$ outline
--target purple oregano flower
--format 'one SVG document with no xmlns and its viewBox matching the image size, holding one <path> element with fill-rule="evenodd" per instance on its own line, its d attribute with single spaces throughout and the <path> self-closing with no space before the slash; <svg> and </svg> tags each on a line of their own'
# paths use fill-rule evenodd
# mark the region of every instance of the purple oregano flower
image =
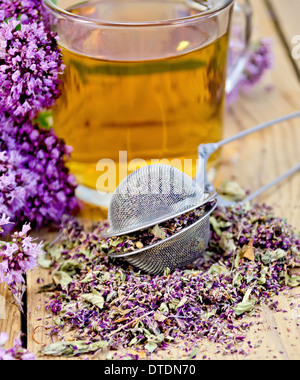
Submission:
<svg viewBox="0 0 300 380">
<path fill-rule="evenodd" d="M 41 0 L 1 0 L 0 21 L 0 175 L 0 214 L 6 214 L 13 222 L 18 223 L 30 222 L 33 228 L 53 223 L 59 223 L 63 214 L 69 214 L 78 210 L 78 202 L 75 197 L 76 184 L 65 164 L 71 153 L 71 148 L 55 135 L 53 131 L 39 128 L 32 120 L 37 116 L 38 112 L 52 106 L 59 95 L 59 76 L 63 70 L 61 53 L 57 45 L 57 36 L 45 26 L 42 15 Z"/>
<path fill-rule="evenodd" d="M 266 71 L 272 68 L 273 56 L 271 46 L 272 46 L 271 39 L 265 38 L 253 44 L 251 51 L 248 54 L 247 62 L 243 72 L 236 86 L 227 97 L 227 101 L 229 105 L 235 102 L 242 93 L 246 93 L 261 80 L 264 75 Z M 230 50 L 229 58 L 229 62 L 234 59 L 234 45 Z"/>
<path fill-rule="evenodd" d="M 24 282 L 23 274 L 33 269 L 37 264 L 38 255 L 43 252 L 42 247 L 42 241 L 38 244 L 33 242 L 33 238 L 27 235 L 31 228 L 29 224 L 25 224 L 22 228 L 21 232 L 14 232 L 11 236 L 11 242 L 0 242 L 0 255 L 1 259 L 0 266 L 0 283 L 5 282 L 10 286 Z"/>
<path fill-rule="evenodd" d="M 24 277 L 26 273 L 36 267 L 39 255 L 43 253 L 42 242 L 35 243 L 33 238 L 27 235 L 31 228 L 29 224 L 24 224 L 21 231 L 17 231 L 12 234 L 10 241 L 0 241 L 0 283 L 5 282 L 12 292 L 16 303 L 20 310 L 22 311 L 22 300 L 26 287 Z M 9 218 L 3 214 L 0 219 L 0 233 L 3 233 L 3 228 L 10 223 Z"/>
<path fill-rule="evenodd" d="M 32 227 L 36 228 L 55 223 L 59 224 L 63 215 L 77 212 L 79 207 L 78 201 L 75 196 L 76 183 L 74 178 L 69 172 L 65 165 L 65 161 L 69 156 L 72 150 L 50 130 L 40 129 L 29 121 L 25 121 L 20 125 L 11 118 L 0 114 L 0 123 L 1 127 L 0 142 L 0 213 L 9 216 L 12 221 L 19 224 L 27 221 L 31 222 Z"/>
<path fill-rule="evenodd" d="M 57 37 L 53 32 L 47 29 L 40 14 L 40 1 L 17 1 L 1 1 L 0 22 L 0 110 L 20 119 L 28 115 L 32 120 L 41 109 L 51 107 L 59 95 L 59 76 L 63 71 L 64 67 L 62 63 L 61 53 L 57 46 Z"/>
<path fill-rule="evenodd" d="M 22 347 L 22 343 L 20 339 L 19 338 L 15 339 L 13 347 L 9 349 L 5 349 L 4 346 L 8 340 L 8 334 L 3 332 L 0 332 L 0 361 L 9 360 L 7 361 L 20 360 L 24 361 L 27 360 L 36 360 L 35 356 L 26 349 Z"/>
<path fill-rule="evenodd" d="M 18 16 L 22 14 L 25 15 L 26 18 L 30 18 L 32 20 L 37 20 L 40 18 L 41 10 L 41 0 L 1 0 L 1 6 L 0 15 L 2 12 L 4 16 L 4 20 L 14 15 Z"/>
</svg>

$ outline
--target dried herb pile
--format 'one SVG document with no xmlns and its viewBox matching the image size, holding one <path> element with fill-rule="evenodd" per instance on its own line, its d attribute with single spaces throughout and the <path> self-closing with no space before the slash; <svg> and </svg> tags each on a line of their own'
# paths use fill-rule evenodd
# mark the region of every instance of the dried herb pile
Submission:
<svg viewBox="0 0 300 380">
<path fill-rule="evenodd" d="M 300 278 L 292 274 L 292 269 L 300 266 L 300 237 L 286 221 L 273 215 L 272 209 L 264 205 L 252 206 L 248 205 L 231 208 L 217 208 L 211 216 L 211 238 L 206 254 L 192 267 L 171 272 L 167 268 L 162 276 L 150 276 L 137 270 L 119 259 L 111 259 L 106 256 L 107 242 L 100 238 L 99 231 L 104 226 L 98 223 L 89 233 L 74 219 L 70 219 L 62 232 L 60 241 L 48 247 L 46 256 L 40 259 L 40 265 L 50 269 L 55 286 L 48 299 L 46 307 L 53 315 L 54 324 L 51 328 L 51 335 L 59 334 L 59 341 L 43 348 L 42 353 L 48 355 L 62 355 L 71 356 L 82 353 L 91 353 L 102 347 L 114 349 L 122 347 L 140 350 L 148 355 L 159 349 L 163 349 L 173 342 L 183 341 L 195 346 L 199 338 L 206 338 L 213 342 L 223 343 L 229 353 L 237 352 L 243 354 L 242 343 L 245 339 L 249 324 L 242 319 L 245 314 L 255 314 L 256 306 L 263 303 L 273 304 L 272 297 L 282 289 L 300 284 Z M 73 343 L 64 339 L 66 330 L 72 331 Z"/>
</svg>

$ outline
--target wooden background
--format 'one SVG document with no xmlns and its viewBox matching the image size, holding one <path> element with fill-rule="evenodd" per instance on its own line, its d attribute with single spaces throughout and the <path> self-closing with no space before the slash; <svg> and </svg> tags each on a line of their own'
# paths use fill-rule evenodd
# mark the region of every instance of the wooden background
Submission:
<svg viewBox="0 0 300 380">
<path fill-rule="evenodd" d="M 227 137 L 258 124 L 283 115 L 300 110 L 300 60 L 292 59 L 292 37 L 300 34 L 299 16 L 300 12 L 300 0 L 251 0 L 254 11 L 254 38 L 269 37 L 273 40 L 274 68 L 265 76 L 263 81 L 248 94 L 243 96 L 227 111 L 226 118 L 225 136 Z M 272 127 L 267 130 L 245 138 L 242 142 L 233 143 L 222 151 L 222 164 L 218 169 L 218 174 L 215 181 L 216 186 L 227 178 L 238 179 L 239 183 L 245 187 L 254 190 L 270 181 L 300 161 L 300 119 L 295 120 Z M 260 320 L 254 319 L 255 324 L 252 328 L 246 341 L 251 341 L 252 348 L 247 359 L 300 359 L 300 289 L 296 288 L 278 296 L 279 307 L 287 311 L 278 313 L 262 307 Z M 13 302 L 12 297 L 4 284 L 0 285 L 0 330 L 8 333 L 10 337 L 6 347 L 10 347 L 21 330 L 25 333 L 24 342 L 30 351 L 37 354 L 41 346 L 37 343 L 49 343 L 49 338 L 41 326 L 46 324 L 49 317 L 43 307 L 43 296 L 37 293 L 37 278 L 43 278 L 47 284 L 47 272 L 35 269 L 27 277 L 27 300 L 25 316 L 21 316 Z M 300 231 L 300 172 L 266 193 L 260 199 L 275 207 L 278 216 L 287 217 L 288 221 Z M 215 353 L 217 347 L 204 340 L 197 353 L 197 358 L 224 359 L 241 359 L 238 355 L 224 356 Z M 164 353 L 164 357 L 173 358 L 183 358 L 180 350 L 173 349 Z M 33 330 L 36 329 L 34 336 L 36 341 L 32 339 Z M 39 236 L 44 239 L 48 236 Z"/>
</svg>

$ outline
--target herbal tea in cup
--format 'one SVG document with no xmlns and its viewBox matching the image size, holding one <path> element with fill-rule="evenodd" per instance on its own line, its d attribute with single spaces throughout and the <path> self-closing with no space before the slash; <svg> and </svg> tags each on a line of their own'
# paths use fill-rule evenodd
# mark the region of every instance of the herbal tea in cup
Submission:
<svg viewBox="0 0 300 380">
<path fill-rule="evenodd" d="M 54 130 L 74 149 L 69 166 L 82 189 L 86 189 L 90 202 L 105 205 L 108 199 L 105 195 L 113 192 L 121 180 L 138 167 L 152 163 L 170 163 L 192 177 L 196 174 L 198 144 L 218 141 L 222 137 L 228 43 L 228 39 L 233 0 L 206 1 L 176 0 L 97 0 L 80 2 L 58 0 L 55 5 L 51 0 L 44 0 L 53 28 L 57 32 L 66 68 L 62 79 L 61 94 L 53 110 Z"/>
</svg>

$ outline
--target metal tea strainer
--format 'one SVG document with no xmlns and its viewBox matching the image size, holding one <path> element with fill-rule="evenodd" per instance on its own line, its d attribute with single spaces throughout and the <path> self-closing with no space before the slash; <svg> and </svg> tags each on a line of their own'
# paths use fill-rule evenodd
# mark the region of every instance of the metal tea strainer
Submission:
<svg viewBox="0 0 300 380">
<path fill-rule="evenodd" d="M 203 164 L 199 169 L 194 181 L 181 171 L 170 166 L 162 164 L 149 165 L 138 169 L 132 173 L 121 182 L 112 196 L 108 212 L 109 228 L 102 232 L 102 237 L 109 237 L 127 235 L 151 227 L 184 214 L 199 207 L 203 207 L 204 215 L 191 225 L 182 229 L 172 236 L 153 244 L 131 252 L 114 254 L 108 256 L 124 258 L 132 265 L 151 274 L 162 274 L 166 267 L 171 270 L 184 267 L 198 259 L 207 247 L 210 235 L 210 215 L 218 204 L 231 205 L 237 202 L 228 202 L 219 196 L 212 185 L 207 179 L 205 169 L 207 161 L 210 155 L 225 144 L 280 122 L 300 116 L 300 112 L 292 114 L 260 125 L 217 143 L 200 145 L 198 149 L 199 158 Z M 249 196 L 239 203 L 249 201 L 288 176 L 300 169 L 300 163 L 295 167 Z"/>
<path fill-rule="evenodd" d="M 169 165 L 157 164 L 142 167 L 134 171 L 119 184 L 112 197 L 107 215 L 111 226 L 102 235 L 107 237 L 125 235 L 160 223 L 173 218 L 198 207 L 206 201 L 208 194 L 204 194 L 203 190 L 188 176 L 181 171 Z"/>
<path fill-rule="evenodd" d="M 209 215 L 215 207 L 217 202 L 217 195 L 214 190 L 206 193 L 188 176 L 181 171 L 171 166 L 162 164 L 156 164 L 142 167 L 132 173 L 120 183 L 112 197 L 108 212 L 109 228 L 102 233 L 103 237 L 126 235 L 154 226 L 163 222 L 180 216 L 201 206 L 205 208 L 205 214 L 195 223 L 172 236 L 150 246 L 125 254 L 110 254 L 111 257 L 123 257 L 131 264 L 152 274 L 162 273 L 167 266 L 172 270 L 178 267 L 182 267 L 196 260 L 201 252 L 205 251 L 209 238 Z"/>
</svg>

